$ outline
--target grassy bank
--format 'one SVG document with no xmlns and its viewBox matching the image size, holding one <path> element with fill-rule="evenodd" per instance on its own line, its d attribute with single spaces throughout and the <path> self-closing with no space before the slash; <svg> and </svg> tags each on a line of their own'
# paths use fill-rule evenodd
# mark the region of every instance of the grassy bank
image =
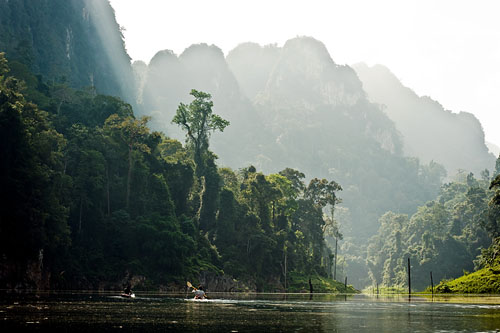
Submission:
<svg viewBox="0 0 500 333">
<path fill-rule="evenodd" d="M 435 288 L 434 293 L 448 293 L 471 294 L 500 294 L 500 265 L 484 268 L 475 272 L 467 274 L 454 280 L 449 280 L 441 281 Z M 430 287 L 426 291 L 431 292 Z"/>
</svg>

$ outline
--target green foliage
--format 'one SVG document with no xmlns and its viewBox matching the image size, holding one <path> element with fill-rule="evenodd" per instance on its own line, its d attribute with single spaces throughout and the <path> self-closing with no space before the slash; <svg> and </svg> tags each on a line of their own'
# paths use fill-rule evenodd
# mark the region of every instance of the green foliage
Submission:
<svg viewBox="0 0 500 333">
<path fill-rule="evenodd" d="M 50 2 L 37 1 L 33 2 L 5 1 L 0 4 L 0 50 L 6 52 L 15 76 L 26 81 L 30 95 L 29 100 L 37 103 L 40 108 L 45 108 L 40 99 L 33 100 L 34 86 L 22 74 L 18 65 L 23 64 L 22 73 L 33 72 L 37 76 L 36 85 L 42 83 L 41 77 L 50 82 L 65 82 L 71 87 L 79 89 L 93 85 L 99 93 L 130 98 L 132 95 L 128 85 L 132 79 L 130 60 L 126 52 L 123 39 L 110 4 L 106 1 L 77 1 L 55 0 Z"/>
<path fill-rule="evenodd" d="M 494 178 L 499 175 L 500 175 L 500 155 L 499 155 L 495 163 L 495 169 L 493 175 L 492 174 L 493 178 Z"/>
<path fill-rule="evenodd" d="M 488 208 L 487 217 L 482 220 L 483 226 L 487 231 L 492 238 L 500 236 L 500 174 L 493 179 L 489 187 L 489 189 L 494 191 L 493 195 L 490 200 L 488 204 Z M 500 157 L 499 156 L 497 163 L 500 161 Z"/>
<path fill-rule="evenodd" d="M 494 191 L 488 203 L 488 207 L 484 207 L 484 203 L 487 199 L 483 192 L 472 189 L 468 191 L 468 198 L 472 204 L 472 211 L 477 213 L 471 217 L 474 222 L 474 216 L 481 215 L 480 224 L 488 233 L 493 239 L 492 244 L 487 248 L 483 248 L 475 263 L 478 270 L 470 274 L 466 273 L 461 277 L 454 280 L 448 280 L 442 281 L 436 288 L 437 293 L 485 293 L 496 294 L 500 293 L 500 237 L 498 237 L 498 212 L 500 209 L 500 176 L 496 175 L 489 185 L 489 189 Z M 483 216 L 487 213 L 487 217 Z"/>
<path fill-rule="evenodd" d="M 377 235 L 371 238 L 368 247 L 367 261 L 371 278 L 370 286 L 378 283 L 382 286 L 403 286 L 407 284 L 407 258 L 411 258 L 412 268 L 412 287 L 416 289 L 422 289 L 429 284 L 429 271 L 433 273 L 434 278 L 437 282 L 442 279 L 460 276 L 464 270 L 472 270 L 474 260 L 479 253 L 481 248 L 487 247 L 491 241 L 485 231 L 485 224 L 487 220 L 488 200 L 492 193 L 488 191 L 486 180 L 476 180 L 471 173 L 461 182 L 454 182 L 443 186 L 440 194 L 436 201 L 432 201 L 418 208 L 417 212 L 410 217 L 404 215 L 388 212 L 380 218 L 380 227 Z"/>
<path fill-rule="evenodd" d="M 463 275 L 463 276 L 453 280 L 445 280 L 440 282 L 435 288 L 435 292 L 440 293 L 474 294 L 496 294 L 500 293 L 500 265 L 484 268 L 472 273 Z"/>
<path fill-rule="evenodd" d="M 222 132 L 229 125 L 228 121 L 215 114 L 212 113 L 213 101 L 212 103 L 210 94 L 199 91 L 193 89 L 190 94 L 195 98 L 188 106 L 181 102 L 171 123 L 179 125 L 182 129 L 186 131 L 186 141 L 193 151 L 194 160 L 197 166 L 201 170 L 197 173 L 202 176 L 201 169 L 205 154 L 207 154 L 211 132 L 218 130 Z"/>
<path fill-rule="evenodd" d="M 9 263 L 18 262 L 21 266 L 38 257 L 47 260 L 51 265 L 56 265 L 58 251 L 64 251 L 70 244 L 69 231 L 67 223 L 68 210 L 66 197 L 69 181 L 64 175 L 63 158 L 63 150 L 66 144 L 65 138 L 53 128 L 47 113 L 38 109 L 34 104 L 27 102 L 21 92 L 21 85 L 18 80 L 8 75 L 8 66 L 3 53 L 0 53 L 0 201 L 2 205 L 0 212 L 0 252 L 3 256 L 2 260 Z M 13 276 L 3 276 L 8 280 Z"/>
<path fill-rule="evenodd" d="M 484 268 L 496 266 L 500 265 L 500 237 L 496 237 L 493 241 L 491 245 L 487 248 L 481 250 L 481 254 L 480 254 L 475 262 L 477 268 Z"/>
<path fill-rule="evenodd" d="M 212 131 L 225 129 L 229 122 L 211 113 L 212 103 L 208 94 L 192 91 L 195 101 L 188 106 L 180 105 L 178 117 L 185 116 L 179 123 L 189 129 L 187 146 L 148 129 L 148 117 L 135 118 L 130 105 L 114 97 L 99 95 L 91 90 L 74 90 L 62 84 L 34 87 L 28 93 L 34 99 L 41 100 L 49 112 L 42 111 L 24 99 L 18 80 L 6 76 L 8 70 L 5 58 L 0 55 L 0 99 L 2 171 L 1 185 L 2 203 L 1 218 L 2 258 L 26 264 L 39 260 L 44 270 L 51 273 L 53 286 L 61 288 L 94 288 L 138 275 L 146 277 L 142 287 L 181 283 L 187 278 L 197 279 L 201 271 L 206 270 L 255 282 L 257 290 L 284 289 L 287 280 L 294 281 L 290 273 L 314 276 L 320 283 L 320 290 L 343 291 L 331 281 L 325 280 L 329 269 L 329 256 L 324 239 L 324 228 L 328 221 L 321 210 L 328 205 L 332 210 L 339 201 L 336 192 L 342 189 L 336 182 L 314 178 L 307 188 L 303 182 L 304 174 L 289 168 L 278 174 L 265 175 L 251 166 L 238 172 L 216 166 L 216 156 L 208 150 L 208 139 Z M 6 279 L 0 281 L 3 286 L 10 285 Z M 19 277 L 24 268 L 18 268 Z"/>
</svg>

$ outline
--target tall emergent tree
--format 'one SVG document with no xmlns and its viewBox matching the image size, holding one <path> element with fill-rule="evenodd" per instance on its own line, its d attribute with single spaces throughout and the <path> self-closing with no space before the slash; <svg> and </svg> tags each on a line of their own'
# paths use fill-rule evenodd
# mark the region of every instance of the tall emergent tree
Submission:
<svg viewBox="0 0 500 333">
<path fill-rule="evenodd" d="M 208 151 L 210 134 L 217 130 L 222 131 L 231 123 L 217 115 L 212 113 L 213 101 L 212 103 L 210 94 L 192 89 L 190 94 L 195 98 L 188 106 L 181 102 L 172 121 L 186 131 L 187 143 L 193 151 L 194 159 L 197 170 L 197 176 L 200 177 L 203 169 L 204 156 Z"/>
<path fill-rule="evenodd" d="M 216 156 L 208 150 L 209 144 L 209 140 L 211 133 L 217 130 L 222 131 L 229 125 L 228 121 L 217 115 L 212 113 L 213 101 L 212 103 L 210 94 L 192 89 L 190 94 L 195 98 L 189 105 L 180 103 L 172 122 L 180 126 L 186 131 L 186 142 L 193 155 L 193 159 L 195 163 L 195 170 L 198 183 L 196 187 L 199 194 L 199 202 L 195 202 L 194 205 L 198 213 L 196 214 L 200 229 L 211 232 L 215 224 L 215 219 L 217 208 L 217 203 L 220 187 L 220 180 L 215 162 Z"/>
</svg>

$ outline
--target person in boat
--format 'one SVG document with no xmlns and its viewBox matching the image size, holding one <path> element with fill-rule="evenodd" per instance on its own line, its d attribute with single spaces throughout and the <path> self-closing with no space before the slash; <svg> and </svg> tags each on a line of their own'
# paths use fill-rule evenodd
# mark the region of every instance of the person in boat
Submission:
<svg viewBox="0 0 500 333">
<path fill-rule="evenodd" d="M 123 292 L 123 296 L 130 296 L 132 295 L 131 286 L 132 285 L 128 284 L 127 285 Z"/>
<path fill-rule="evenodd" d="M 194 298 L 197 299 L 202 299 L 206 298 L 205 292 L 202 285 L 200 285 L 197 289 L 193 289 L 193 291 L 195 294 Z"/>
</svg>

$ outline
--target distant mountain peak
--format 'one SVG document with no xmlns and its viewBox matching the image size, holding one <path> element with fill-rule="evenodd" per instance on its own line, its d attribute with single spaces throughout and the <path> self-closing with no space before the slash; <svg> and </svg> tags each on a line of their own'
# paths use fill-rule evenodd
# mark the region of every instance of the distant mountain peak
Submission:
<svg viewBox="0 0 500 333">
<path fill-rule="evenodd" d="M 298 37 L 287 40 L 283 47 L 283 56 L 289 57 L 292 55 L 298 59 L 300 59 L 303 64 L 306 64 L 312 62 L 317 64 L 321 64 L 324 66 L 335 65 L 326 47 L 322 42 L 311 37 Z"/>
<path fill-rule="evenodd" d="M 178 58 L 176 54 L 171 50 L 162 50 L 157 52 L 150 61 L 149 66 L 153 67 L 159 67 L 163 66 L 168 63 L 174 62 L 178 62 Z"/>
<path fill-rule="evenodd" d="M 311 37 L 297 37 L 287 41 L 283 47 L 280 57 L 271 73 L 264 91 L 258 102 L 263 104 L 267 100 L 274 100 L 281 104 L 284 103 L 307 109 L 320 105 L 354 105 L 364 96 L 362 85 L 355 72 L 349 67 L 335 64 L 323 43 Z"/>
<path fill-rule="evenodd" d="M 194 44 L 185 49 L 183 53 L 178 57 L 184 61 L 191 62 L 193 59 L 196 63 L 201 56 L 207 60 L 209 60 L 211 65 L 215 65 L 214 64 L 226 66 L 225 62 L 225 58 L 223 53 L 221 49 L 215 45 L 209 45 L 205 43 L 198 44 Z M 206 66 L 206 63 L 202 63 L 201 66 Z"/>
</svg>

